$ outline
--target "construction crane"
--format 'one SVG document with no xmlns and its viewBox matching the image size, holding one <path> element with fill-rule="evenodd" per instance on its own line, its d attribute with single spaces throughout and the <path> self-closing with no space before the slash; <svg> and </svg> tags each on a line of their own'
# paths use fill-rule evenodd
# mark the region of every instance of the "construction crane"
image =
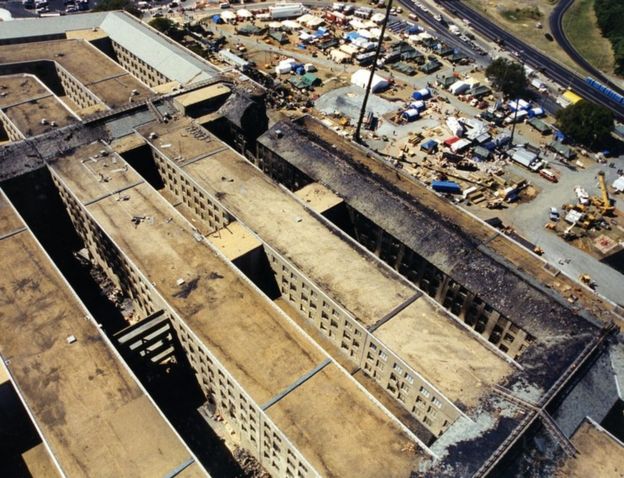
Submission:
<svg viewBox="0 0 624 478">
<path fill-rule="evenodd" d="M 601 198 L 596 198 L 596 206 L 600 208 L 600 212 L 604 215 L 612 215 L 616 209 L 611 205 L 609 194 L 607 188 L 605 177 L 605 173 L 599 170 L 598 175 L 599 186 L 601 191 Z"/>
<path fill-rule="evenodd" d="M 576 221 L 570 225 L 566 230 L 562 232 L 562 237 L 566 240 L 571 240 L 576 238 L 576 234 L 573 233 L 572 230 L 577 224 L 577 221 Z"/>
</svg>

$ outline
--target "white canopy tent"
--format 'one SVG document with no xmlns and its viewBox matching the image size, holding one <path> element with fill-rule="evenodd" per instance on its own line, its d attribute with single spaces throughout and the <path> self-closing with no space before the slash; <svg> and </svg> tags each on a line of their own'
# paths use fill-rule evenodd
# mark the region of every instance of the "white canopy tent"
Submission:
<svg viewBox="0 0 624 478">
<path fill-rule="evenodd" d="M 351 83 L 362 88 L 366 88 L 368 84 L 370 78 L 371 72 L 364 69 L 362 69 L 355 72 L 351 77 Z M 389 82 L 384 78 L 375 74 L 371 85 L 371 92 L 376 92 L 381 91 L 385 89 L 389 86 Z"/>
</svg>

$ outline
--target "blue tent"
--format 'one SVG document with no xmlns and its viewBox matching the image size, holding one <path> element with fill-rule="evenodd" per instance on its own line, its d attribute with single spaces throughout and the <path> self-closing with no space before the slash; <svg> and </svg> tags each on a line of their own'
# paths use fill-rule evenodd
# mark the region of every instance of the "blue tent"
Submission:
<svg viewBox="0 0 624 478">
<path fill-rule="evenodd" d="M 407 34 L 415 34 L 419 33 L 424 30 L 421 27 L 417 26 L 410 26 L 407 30 Z"/>
<path fill-rule="evenodd" d="M 354 31 L 352 31 L 345 34 L 345 39 L 349 41 L 349 42 L 353 42 L 356 39 L 361 37 L 362 36 L 358 33 Z"/>
<path fill-rule="evenodd" d="M 565 142 L 566 138 L 564 134 L 560 131 L 556 130 L 558 131 L 555 131 L 554 136 L 555 140 L 561 142 L 561 143 Z"/>
<path fill-rule="evenodd" d="M 213 15 L 212 18 L 212 22 L 216 24 L 223 24 L 224 22 L 220 15 Z"/>
</svg>

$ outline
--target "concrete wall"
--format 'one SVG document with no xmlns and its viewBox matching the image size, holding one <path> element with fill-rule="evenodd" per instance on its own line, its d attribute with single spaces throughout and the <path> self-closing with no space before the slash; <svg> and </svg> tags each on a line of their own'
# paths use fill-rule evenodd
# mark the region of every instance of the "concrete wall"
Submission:
<svg viewBox="0 0 624 478">
<path fill-rule="evenodd" d="M 142 312 L 148 315 L 157 310 L 164 310 L 171 323 L 193 369 L 199 384 L 211 408 L 224 418 L 242 446 L 251 452 L 272 476 L 305 478 L 320 476 L 238 383 L 225 367 L 199 340 L 192 331 L 144 277 L 139 269 L 134 266 L 94 221 L 57 174 L 52 169 L 51 174 L 76 230 L 84 242 L 93 260 L 104 269 L 108 277 L 128 295 Z"/>
</svg>

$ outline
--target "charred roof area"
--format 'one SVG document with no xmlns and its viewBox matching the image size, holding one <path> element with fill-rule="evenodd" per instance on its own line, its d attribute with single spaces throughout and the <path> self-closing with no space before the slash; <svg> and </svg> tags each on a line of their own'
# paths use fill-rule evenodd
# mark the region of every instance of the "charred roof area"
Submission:
<svg viewBox="0 0 624 478">
<path fill-rule="evenodd" d="M 536 340 L 523 354 L 521 363 L 533 371 L 532 378 L 547 387 L 601 329 L 593 317 L 584 316 L 555 292 L 548 289 L 487 247 L 487 242 L 465 232 L 465 228 L 426 204 L 434 193 L 421 187 L 422 196 L 410 196 L 396 184 L 377 174 L 365 164 L 370 157 L 337 135 L 310 118 L 304 117 L 296 122 L 286 120 L 278 122 L 257 141 L 307 175 L 335 192 L 351 206 L 401 242 L 533 336 Z M 492 229 L 491 238 L 497 237 L 498 233 Z M 469 216 L 464 215 L 464 221 L 474 221 Z M 397 183 L 403 180 L 397 175 Z"/>
</svg>

